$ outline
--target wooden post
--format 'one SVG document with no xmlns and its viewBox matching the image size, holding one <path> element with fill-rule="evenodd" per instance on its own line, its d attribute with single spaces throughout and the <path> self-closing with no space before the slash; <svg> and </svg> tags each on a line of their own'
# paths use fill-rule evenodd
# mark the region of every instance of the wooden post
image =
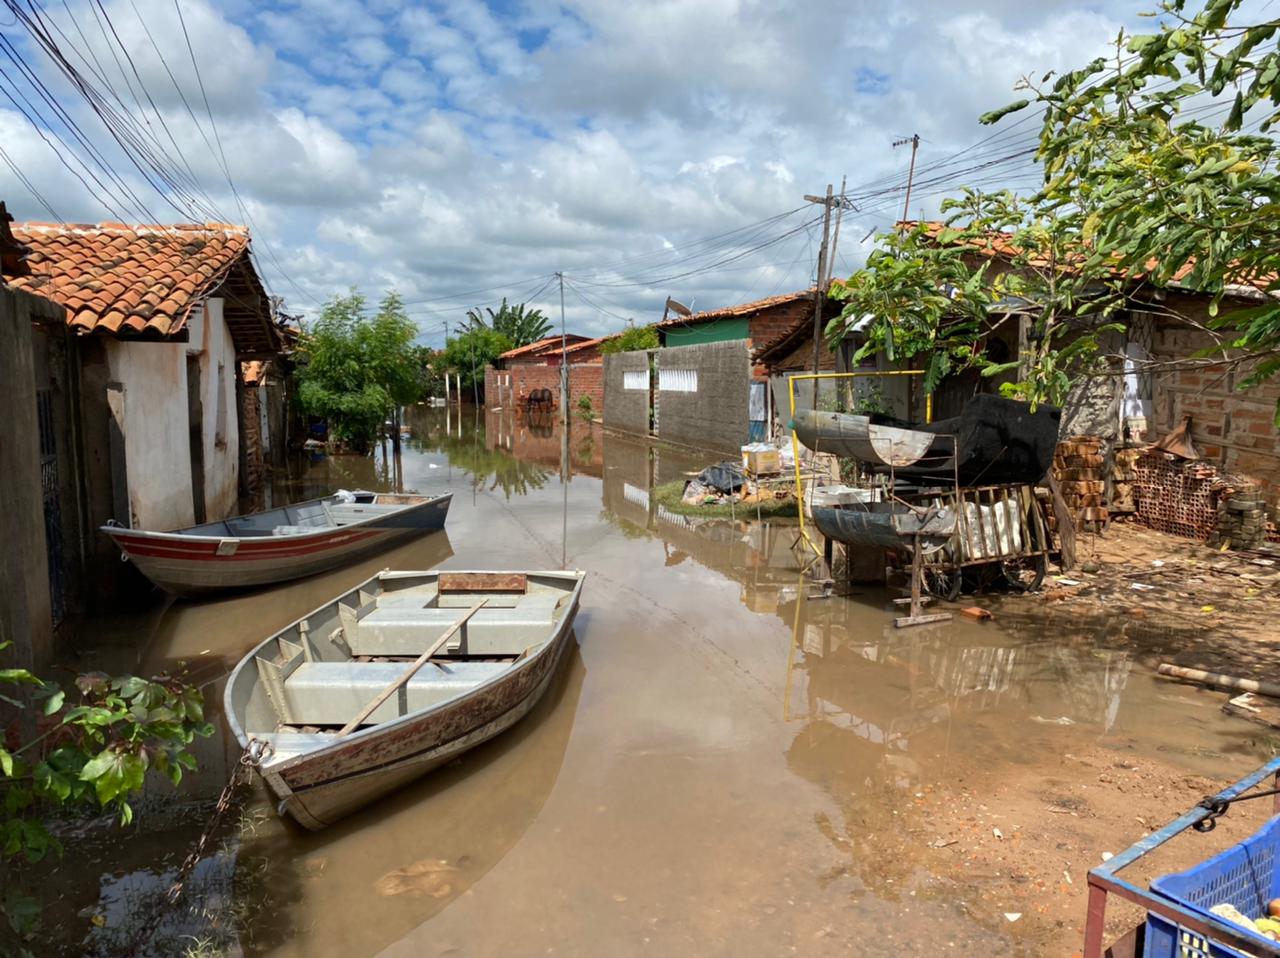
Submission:
<svg viewBox="0 0 1280 958">
<path fill-rule="evenodd" d="M 825 298 L 825 276 L 827 268 L 828 247 L 833 189 L 832 185 L 828 184 L 824 201 L 823 236 L 817 264 L 814 317 L 813 372 L 816 376 L 819 372 L 820 358 L 821 326 L 822 305 Z M 819 380 L 813 379 L 812 409 L 816 411 L 818 406 L 818 392 Z"/>
</svg>

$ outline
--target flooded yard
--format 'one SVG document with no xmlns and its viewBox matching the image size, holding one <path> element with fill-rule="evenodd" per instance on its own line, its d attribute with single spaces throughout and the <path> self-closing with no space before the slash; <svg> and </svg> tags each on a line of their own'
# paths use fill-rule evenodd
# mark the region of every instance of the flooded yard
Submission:
<svg viewBox="0 0 1280 958">
<path fill-rule="evenodd" d="M 201 765 L 175 806 L 169 786 L 154 786 L 133 832 L 87 828 L 61 862 L 26 877 L 52 883 L 62 897 L 46 907 L 48 953 L 283 956 L 1008 954 L 1069 955 L 1080 949 L 1085 870 L 1198 801 L 1211 780 L 1234 780 L 1272 752 L 1258 728 L 1223 715 L 1216 699 L 1153 678 L 1161 637 L 1115 619 L 1097 627 L 1009 598 L 990 624 L 963 620 L 900 632 L 884 591 L 809 600 L 791 521 L 691 520 L 654 504 L 651 489 L 707 463 L 574 423 L 564 470 L 560 435 L 493 413 L 416 408 L 400 465 L 337 456 L 309 463 L 275 494 L 292 500 L 342 487 L 454 493 L 447 529 L 337 573 L 218 602 L 176 602 L 92 623 L 75 667 L 189 671 L 203 686 L 220 736 L 201 744 Z M 278 820 L 257 782 L 221 828 L 191 882 L 195 913 L 168 914 L 159 901 L 239 756 L 221 723 L 222 682 L 240 657 L 264 637 L 382 568 L 579 568 L 589 572 L 574 647 L 546 700 L 514 729 L 391 798 L 315 835 Z"/>
</svg>

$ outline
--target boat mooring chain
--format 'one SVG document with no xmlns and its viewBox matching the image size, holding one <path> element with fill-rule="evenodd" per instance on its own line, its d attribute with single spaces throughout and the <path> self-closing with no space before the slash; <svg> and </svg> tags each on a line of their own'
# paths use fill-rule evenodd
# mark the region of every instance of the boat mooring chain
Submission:
<svg viewBox="0 0 1280 958">
<path fill-rule="evenodd" d="M 206 845 L 225 814 L 232 805 L 237 788 L 251 778 L 252 774 L 273 751 L 270 743 L 252 738 L 240 755 L 231 775 L 221 791 L 213 810 L 193 848 L 181 865 L 174 883 L 170 886 L 167 895 L 170 902 L 175 902 L 180 898 L 186 881 L 203 856 Z"/>
<path fill-rule="evenodd" d="M 1211 832 L 1216 826 L 1216 820 L 1227 812 L 1232 804 L 1240 802 L 1270 796 L 1280 795 L 1280 788 L 1271 789 L 1238 796 L 1228 799 L 1215 796 L 1206 796 L 1197 806 L 1206 810 L 1206 815 L 1191 826 L 1199 832 Z"/>
</svg>

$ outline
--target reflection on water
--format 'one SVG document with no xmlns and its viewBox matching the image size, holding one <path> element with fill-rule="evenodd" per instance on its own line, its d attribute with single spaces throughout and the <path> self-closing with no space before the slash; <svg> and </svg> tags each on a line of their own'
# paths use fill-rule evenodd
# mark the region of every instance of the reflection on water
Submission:
<svg viewBox="0 0 1280 958">
<path fill-rule="evenodd" d="M 945 939 L 985 954 L 1014 951 L 1007 928 L 981 927 L 948 900 L 922 904 L 927 863 L 904 841 L 914 790 L 975 767 L 995 774 L 1076 742 L 1124 740 L 1223 779 L 1254 764 L 1235 727 L 1214 708 L 1161 692 L 1146 660 L 1118 634 L 1081 634 L 1074 623 L 1026 615 L 900 631 L 883 592 L 811 600 L 799 575 L 793 522 L 689 518 L 657 506 L 653 489 L 708 464 L 699 458 L 616 436 L 575 418 L 569 431 L 507 411 L 412 408 L 402 455 L 321 458 L 299 464 L 274 493 L 294 500 L 344 487 L 455 493 L 447 529 L 337 573 L 215 602 L 177 603 L 99 624 L 99 646 L 138 650 L 146 670 L 188 668 L 204 684 L 218 724 L 223 676 L 254 643 L 381 568 L 540 568 L 565 562 L 590 572 L 575 632 L 580 646 L 547 699 L 517 727 L 414 786 L 322 833 L 305 834 L 276 819 L 260 790 L 222 852 L 205 864 L 214 903 L 231 903 L 205 931 L 251 955 L 650 954 L 920 953 Z M 140 833 L 114 851 L 109 869 L 69 868 L 64 876 L 69 941 L 126 940 L 133 923 L 129 906 L 180 860 L 199 827 L 199 814 L 179 821 L 164 811 L 165 786 L 141 815 Z M 201 771 L 186 796 L 208 803 L 236 759 L 233 744 L 221 736 L 200 744 Z M 87 904 L 105 919 L 91 936 L 76 911 Z"/>
</svg>

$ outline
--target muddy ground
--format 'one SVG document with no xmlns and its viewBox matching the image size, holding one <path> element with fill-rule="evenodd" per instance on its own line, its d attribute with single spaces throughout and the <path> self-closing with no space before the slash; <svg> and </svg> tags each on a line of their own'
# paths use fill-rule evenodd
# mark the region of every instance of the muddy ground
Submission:
<svg viewBox="0 0 1280 958">
<path fill-rule="evenodd" d="M 903 834 L 904 850 L 934 875 L 935 893 L 960 899 L 987 926 L 1006 922 L 1033 954 L 1070 955 L 1081 947 L 1086 911 L 1086 872 L 1174 818 L 1229 781 L 1186 771 L 1189 757 L 1212 769 L 1226 756 L 1208 746 L 1169 746 L 1165 758 L 1127 737 L 1110 737 L 1083 749 L 1066 728 L 1054 729 L 1047 720 L 1040 740 L 1014 763 L 974 761 L 955 777 L 924 788 L 913 799 L 919 811 Z M 963 598 L 959 604 L 986 606 L 1006 628 L 1016 623 L 1046 630 L 1107 632 L 1109 648 L 1130 646 L 1152 668 L 1161 661 L 1274 682 L 1280 633 L 1280 552 L 1231 553 L 1129 524 L 1114 524 L 1105 534 L 1082 537 L 1079 544 L 1081 571 L 1049 575 L 1040 594 Z M 1272 812 L 1270 799 L 1235 808 L 1210 835 L 1187 832 L 1124 875 L 1142 887 L 1156 875 L 1182 870 L 1254 832 Z M 1234 694 L 1170 681 L 1159 694 L 1171 703 L 1185 705 L 1190 725 L 1206 709 L 1216 709 Z M 1280 755 L 1280 730 L 1238 718 L 1238 750 Z M 1107 942 L 1113 942 L 1143 919 L 1136 908 L 1115 902 L 1108 907 Z"/>
</svg>

